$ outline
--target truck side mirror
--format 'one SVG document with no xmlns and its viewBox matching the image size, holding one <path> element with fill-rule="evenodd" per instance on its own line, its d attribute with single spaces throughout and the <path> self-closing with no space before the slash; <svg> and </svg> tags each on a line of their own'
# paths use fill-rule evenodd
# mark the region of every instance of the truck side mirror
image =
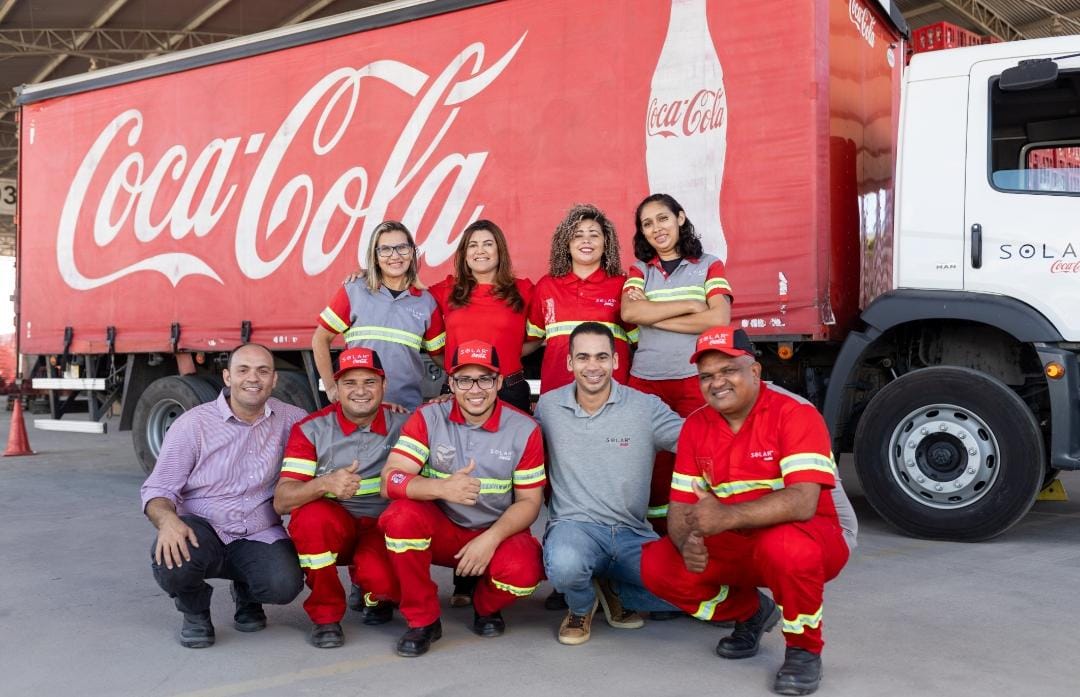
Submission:
<svg viewBox="0 0 1080 697">
<path fill-rule="evenodd" d="M 1003 70 L 997 84 L 1000 90 L 1008 92 L 1034 89 L 1054 83 L 1058 76 L 1058 65 L 1051 58 L 1023 60 L 1016 66 Z"/>
</svg>

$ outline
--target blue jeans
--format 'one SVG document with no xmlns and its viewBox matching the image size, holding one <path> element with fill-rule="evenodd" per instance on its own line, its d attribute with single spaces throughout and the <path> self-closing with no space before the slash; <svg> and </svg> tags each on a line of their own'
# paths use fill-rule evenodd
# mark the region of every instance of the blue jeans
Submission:
<svg viewBox="0 0 1080 697">
<path fill-rule="evenodd" d="M 624 607 L 641 612 L 678 610 L 645 589 L 641 577 L 641 545 L 658 538 L 654 533 L 641 531 L 623 526 L 609 526 L 593 523 L 568 520 L 556 520 L 548 523 L 543 545 L 543 555 L 546 574 L 556 589 L 565 594 L 570 611 L 578 615 L 587 614 L 596 598 L 592 583 L 594 577 L 611 579 Z"/>
</svg>

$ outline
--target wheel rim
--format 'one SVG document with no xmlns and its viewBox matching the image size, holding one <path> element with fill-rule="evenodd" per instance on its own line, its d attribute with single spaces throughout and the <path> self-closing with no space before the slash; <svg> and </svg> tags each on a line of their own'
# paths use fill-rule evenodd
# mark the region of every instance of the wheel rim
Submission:
<svg viewBox="0 0 1080 697">
<path fill-rule="evenodd" d="M 981 418 L 969 410 L 950 404 L 935 404 L 916 409 L 903 418 L 893 432 L 889 445 L 891 474 L 901 490 L 911 498 L 925 506 L 938 509 L 958 509 L 973 504 L 991 490 L 999 472 L 1000 452 L 994 433 Z"/>
<path fill-rule="evenodd" d="M 166 433 L 178 417 L 185 412 L 185 408 L 177 400 L 163 399 L 153 406 L 150 412 L 147 424 L 147 441 L 152 454 L 155 458 L 159 455 L 164 437 Z"/>
</svg>

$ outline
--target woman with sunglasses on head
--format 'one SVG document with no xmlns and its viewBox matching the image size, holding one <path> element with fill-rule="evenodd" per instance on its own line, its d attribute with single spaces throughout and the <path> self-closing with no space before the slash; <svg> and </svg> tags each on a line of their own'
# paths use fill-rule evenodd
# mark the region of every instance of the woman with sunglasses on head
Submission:
<svg viewBox="0 0 1080 697">
<path fill-rule="evenodd" d="M 626 277 L 621 265 L 619 244 L 614 226 L 601 210 L 591 204 L 580 204 L 572 207 L 557 227 L 552 238 L 548 274 L 537 282 L 530 308 L 527 329 L 529 341 L 544 341 L 546 346 L 542 363 L 540 392 L 544 393 L 573 382 L 573 374 L 567 365 L 570 334 L 576 326 L 586 321 L 600 322 L 609 328 L 615 337 L 618 366 L 612 377 L 626 385 L 630 367 L 630 344 L 637 340 L 637 332 L 634 325 L 623 322 L 620 316 L 620 296 Z"/>
<path fill-rule="evenodd" d="M 312 341 L 315 363 L 331 403 L 337 401 L 330 347 L 337 334 L 344 334 L 347 347 L 361 346 L 378 351 L 386 372 L 385 402 L 401 406 L 411 411 L 416 409 L 422 401 L 421 385 L 428 376 L 420 355 L 421 350 L 432 352 L 441 349 L 444 336 L 442 315 L 432 295 L 420 285 L 418 274 L 419 267 L 413 236 L 404 224 L 396 221 L 384 221 L 375 228 L 366 255 L 366 271 L 340 288 L 320 315 Z"/>
<path fill-rule="evenodd" d="M 431 292 L 440 308 L 446 326 L 445 355 L 455 355 L 456 347 L 465 341 L 480 340 L 495 346 L 501 360 L 504 378 L 503 387 L 497 395 L 500 399 L 526 412 L 530 411 L 530 388 L 524 377 L 521 361 L 522 356 L 536 349 L 538 344 L 526 344 L 526 316 L 534 285 L 526 278 L 515 278 L 505 235 L 498 225 L 488 220 L 478 220 L 465 227 L 454 255 L 454 274 L 431 286 Z"/>
<path fill-rule="evenodd" d="M 634 254 L 637 260 L 630 269 L 622 293 L 621 317 L 639 326 L 639 342 L 631 368 L 629 386 L 656 395 L 681 416 L 685 417 L 704 404 L 694 365 L 689 362 L 698 335 L 710 327 L 730 324 L 732 295 L 723 262 L 703 250 L 700 239 L 682 206 L 671 195 L 659 193 L 647 196 L 635 210 Z M 661 453 L 655 462 L 649 511 L 650 520 L 661 534 L 665 533 L 668 496 L 674 459 L 670 453 Z"/>
</svg>

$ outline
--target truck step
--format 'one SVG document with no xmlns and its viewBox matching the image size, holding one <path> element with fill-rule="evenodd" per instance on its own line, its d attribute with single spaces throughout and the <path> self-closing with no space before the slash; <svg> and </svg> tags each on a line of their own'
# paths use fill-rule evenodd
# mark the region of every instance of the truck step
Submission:
<svg viewBox="0 0 1080 697">
<path fill-rule="evenodd" d="M 32 388 L 37 389 L 78 390 L 105 391 L 105 378 L 34 378 L 32 381 Z"/>
<path fill-rule="evenodd" d="M 107 432 L 107 425 L 105 422 L 78 420 L 46 419 L 33 419 L 34 427 L 39 430 L 97 434 L 103 434 Z"/>
</svg>

